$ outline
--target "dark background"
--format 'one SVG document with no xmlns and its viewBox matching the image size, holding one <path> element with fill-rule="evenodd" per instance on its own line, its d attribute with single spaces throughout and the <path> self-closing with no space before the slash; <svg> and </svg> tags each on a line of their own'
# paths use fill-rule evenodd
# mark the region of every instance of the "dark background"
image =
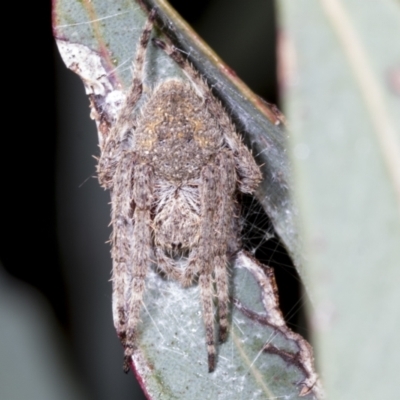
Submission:
<svg viewBox="0 0 400 400">
<path fill-rule="evenodd" d="M 94 122 L 90 120 L 88 102 L 79 78 L 63 66 L 52 38 L 50 14 L 50 4 L 38 2 L 18 20 L 19 31 L 27 30 L 21 37 L 13 35 L 5 45 L 10 47 L 8 62 L 15 65 L 16 77 L 9 82 L 11 98 L 6 118 L 17 122 L 12 129 L 3 127 L 2 162 L 2 190 L 0 260 L 5 270 L 12 276 L 36 289 L 50 305 L 51 318 L 55 318 L 59 327 L 59 343 L 67 357 L 66 363 L 88 399 L 141 399 L 131 375 L 126 376 L 121 372 L 122 350 L 112 326 L 110 273 L 111 263 L 108 246 L 104 244 L 109 236 L 108 194 L 101 190 L 95 178 L 95 159 L 90 156 L 98 154 L 97 136 Z M 275 51 L 275 13 L 272 0 L 185 0 L 173 0 L 172 4 L 214 50 L 222 57 L 253 90 L 269 102 L 278 104 Z M 271 240 L 257 254 L 263 262 L 275 267 L 283 310 L 296 330 L 300 295 L 297 277 L 287 256 L 276 240 Z M 16 52 L 12 43 L 21 45 Z"/>
</svg>

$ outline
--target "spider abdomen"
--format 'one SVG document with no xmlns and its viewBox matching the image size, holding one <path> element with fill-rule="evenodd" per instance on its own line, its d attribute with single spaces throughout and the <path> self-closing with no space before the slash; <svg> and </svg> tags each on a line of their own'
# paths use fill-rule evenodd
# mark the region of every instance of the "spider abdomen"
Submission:
<svg viewBox="0 0 400 400">
<path fill-rule="evenodd" d="M 180 182 L 200 177 L 201 170 L 219 151 L 223 144 L 222 134 L 217 124 L 204 107 L 204 101 L 194 90 L 190 85 L 178 80 L 169 80 L 157 87 L 144 106 L 141 116 L 138 120 L 138 127 L 135 133 L 135 143 L 143 162 L 147 162 L 153 165 L 155 177 L 169 181 Z"/>
</svg>

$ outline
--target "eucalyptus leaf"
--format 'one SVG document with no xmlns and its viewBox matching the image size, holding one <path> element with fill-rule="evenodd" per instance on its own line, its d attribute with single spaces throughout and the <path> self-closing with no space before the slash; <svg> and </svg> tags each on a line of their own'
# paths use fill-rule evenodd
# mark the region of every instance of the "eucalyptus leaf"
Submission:
<svg viewBox="0 0 400 400">
<path fill-rule="evenodd" d="M 208 374 L 204 341 L 205 335 L 201 314 L 198 287 L 182 288 L 178 283 L 165 280 L 152 269 L 147 276 L 144 302 L 139 329 L 139 346 L 133 358 L 137 376 L 149 398 L 160 399 L 189 399 L 198 398 L 213 399 L 237 398 L 250 399 L 296 398 L 314 399 L 320 388 L 313 367 L 312 351 L 307 343 L 286 327 L 279 309 L 272 271 L 255 263 L 249 256 L 241 255 L 242 262 L 236 262 L 232 267 L 232 319 L 228 342 L 218 346 L 218 363 L 215 373 Z M 164 1 L 137 3 L 133 1 L 90 1 L 58 0 L 54 10 L 54 29 L 59 49 L 66 65 L 82 77 L 92 108 L 91 116 L 97 122 L 100 143 L 112 124 L 131 79 L 130 69 L 137 41 L 146 20 L 148 11 L 157 3 L 158 15 L 155 37 L 165 35 L 191 59 L 229 111 L 262 168 L 264 179 L 258 191 L 257 196 L 273 223 L 275 229 L 295 261 L 301 260 L 294 221 L 296 212 L 289 197 L 289 170 L 285 149 L 285 136 L 281 115 L 256 97 L 200 40 L 195 34 Z M 186 78 L 174 62 L 154 46 L 150 46 L 146 57 L 145 90 L 170 77 Z"/>
<path fill-rule="evenodd" d="M 289 195 L 290 168 L 288 163 L 285 144 L 287 136 L 282 122 L 283 118 L 275 106 L 270 106 L 252 92 L 211 50 L 165 1 L 146 1 L 147 9 L 157 6 L 159 19 L 158 24 L 178 48 L 187 55 L 189 59 L 207 80 L 216 95 L 221 99 L 239 128 L 241 133 L 261 166 L 264 179 L 256 195 L 266 212 L 273 222 L 274 228 L 293 259 L 296 266 L 301 272 L 299 243 L 295 225 L 296 209 Z M 59 45 L 83 45 L 98 56 L 103 66 L 102 71 L 115 89 L 126 89 L 130 82 L 131 76 L 130 71 L 136 42 L 143 26 L 146 13 L 138 3 L 133 0 L 124 2 L 90 1 L 57 0 L 53 15 L 54 33 Z M 168 77 L 183 77 L 178 67 L 160 51 L 150 47 L 148 52 L 149 66 L 146 70 L 145 82 L 151 86 Z M 72 61 L 67 66 L 77 72 Z M 66 63 L 66 53 L 61 53 Z"/>
<path fill-rule="evenodd" d="M 304 244 L 304 268 L 310 294 L 316 307 L 311 310 L 314 342 L 328 397 L 334 399 L 393 399 L 398 397 L 398 373 L 400 369 L 400 346 L 398 333 L 400 329 L 400 292 L 397 287 L 400 280 L 400 128 L 400 5 L 398 1 L 280 0 L 282 45 L 280 49 L 285 106 L 290 125 L 295 189 L 300 211 L 300 229 Z"/>
</svg>

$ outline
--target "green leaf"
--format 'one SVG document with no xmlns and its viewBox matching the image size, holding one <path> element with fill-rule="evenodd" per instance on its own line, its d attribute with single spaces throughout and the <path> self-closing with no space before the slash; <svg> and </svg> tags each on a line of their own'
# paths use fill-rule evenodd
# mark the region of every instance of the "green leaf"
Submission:
<svg viewBox="0 0 400 400">
<path fill-rule="evenodd" d="M 188 57 L 198 70 L 206 77 L 214 92 L 222 101 L 240 127 L 245 140 L 262 166 L 264 181 L 258 190 L 257 197 L 272 220 L 276 231 L 299 268 L 300 257 L 295 222 L 296 211 L 289 196 L 289 188 L 290 172 L 286 152 L 286 136 L 279 111 L 266 103 L 252 92 L 218 56 L 211 50 L 165 1 L 147 1 L 151 5 L 157 5 L 159 12 L 159 26 L 163 26 L 163 30 Z M 135 1 L 91 1 L 58 0 L 55 4 L 53 16 L 54 33 L 64 60 L 69 68 L 81 75 L 85 75 L 87 93 L 101 94 L 102 89 L 109 94 L 114 89 L 127 89 L 131 79 L 130 69 L 137 40 L 145 21 L 145 13 Z M 168 77 L 177 76 L 182 78 L 182 74 L 177 66 L 161 52 L 150 47 L 148 56 L 149 64 L 146 73 L 145 81 L 150 85 Z M 75 57 L 82 50 L 80 67 L 87 63 L 88 58 L 87 49 L 100 60 L 102 67 L 98 74 L 88 75 L 88 70 L 78 71 Z M 94 79 L 102 81 L 102 85 L 91 87 Z M 86 50 L 70 46 L 75 44 L 84 45 Z"/>
<path fill-rule="evenodd" d="M 139 334 L 139 347 L 134 356 L 134 365 L 140 382 L 151 399 L 194 399 L 201 393 L 202 398 L 219 399 L 245 398 L 250 399 L 280 398 L 297 399 L 302 393 L 304 399 L 315 399 L 320 386 L 311 387 L 317 380 L 312 364 L 313 360 L 311 348 L 301 337 L 288 329 L 279 310 L 272 270 L 259 265 L 244 253 L 240 253 L 232 271 L 232 319 L 228 342 L 218 346 L 218 361 L 215 373 L 208 373 L 204 329 L 197 286 L 185 289 L 175 282 L 166 281 L 153 271 L 148 274 Z M 54 10 L 54 31 L 61 54 L 67 66 L 79 74 L 83 80 L 92 105 L 92 116 L 97 123 L 100 142 L 106 136 L 131 78 L 130 69 L 137 41 L 145 23 L 147 11 L 134 1 L 90 1 L 58 0 Z M 157 1 L 158 15 L 157 26 L 163 27 L 163 32 L 155 28 L 155 36 L 167 35 L 189 58 L 207 80 L 214 92 L 223 102 L 232 117 L 242 129 L 245 141 L 252 149 L 263 169 L 264 180 L 256 195 L 273 222 L 275 229 L 296 262 L 300 259 L 293 205 L 289 197 L 289 170 L 285 150 L 285 138 L 280 115 L 257 97 L 212 52 L 164 1 Z M 161 51 L 150 45 L 146 59 L 145 90 L 170 77 L 186 78 L 174 62 Z"/>
<path fill-rule="evenodd" d="M 374 1 L 338 0 L 281 0 L 281 71 L 285 105 L 291 129 L 291 146 L 294 170 L 295 193 L 300 209 L 300 228 L 304 242 L 304 261 L 306 281 L 315 307 L 311 310 L 314 341 L 327 395 L 333 399 L 393 399 L 398 397 L 398 372 L 400 368 L 400 293 L 398 286 L 400 279 L 400 81 L 400 2 L 390 0 Z"/>
</svg>

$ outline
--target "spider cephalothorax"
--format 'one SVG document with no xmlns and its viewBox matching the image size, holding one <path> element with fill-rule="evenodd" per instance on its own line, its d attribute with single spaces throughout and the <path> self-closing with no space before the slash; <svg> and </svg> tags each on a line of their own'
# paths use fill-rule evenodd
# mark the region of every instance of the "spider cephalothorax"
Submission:
<svg viewBox="0 0 400 400">
<path fill-rule="evenodd" d="M 152 12 L 139 41 L 133 68 L 133 81 L 115 124 L 103 144 L 98 169 L 101 184 L 112 192 L 113 313 L 115 326 L 125 348 L 126 366 L 133 354 L 146 274 L 153 260 L 165 275 L 181 282 L 186 287 L 198 279 L 206 334 L 209 372 L 215 369 L 214 313 L 213 309 L 214 281 L 218 300 L 219 338 L 222 342 L 227 336 L 229 303 L 228 264 L 229 258 L 238 248 L 237 204 L 235 199 L 238 192 L 252 193 L 261 179 L 261 173 L 250 152 L 242 143 L 227 113 L 197 72 L 172 45 L 157 40 L 153 42 L 172 57 L 190 78 L 190 82 L 174 79 L 164 81 L 149 94 L 138 112 L 133 110 L 142 96 L 143 66 L 154 17 Z M 184 267 L 176 265 L 175 256 L 180 254 L 185 257 Z"/>
</svg>

